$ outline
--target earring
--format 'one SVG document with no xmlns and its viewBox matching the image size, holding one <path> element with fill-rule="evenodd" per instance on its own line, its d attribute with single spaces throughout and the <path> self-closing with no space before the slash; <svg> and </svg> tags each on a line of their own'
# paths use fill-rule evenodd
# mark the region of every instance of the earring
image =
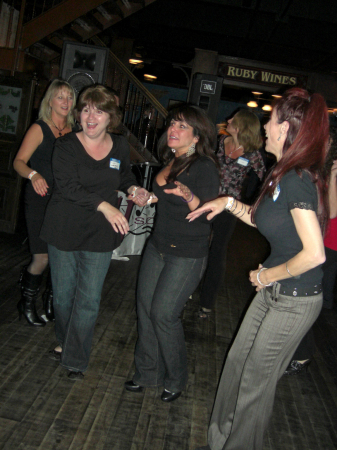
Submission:
<svg viewBox="0 0 337 450">
<path fill-rule="evenodd" d="M 280 135 L 277 139 L 277 141 L 280 141 L 281 137 L 281 133 Z"/>
<path fill-rule="evenodd" d="M 176 150 L 172 148 L 171 150 L 173 154 L 174 152 L 175 154 Z"/>
<path fill-rule="evenodd" d="M 192 144 L 188 150 L 186 154 L 186 158 L 194 154 L 195 152 L 195 143 L 192 143 Z"/>
</svg>

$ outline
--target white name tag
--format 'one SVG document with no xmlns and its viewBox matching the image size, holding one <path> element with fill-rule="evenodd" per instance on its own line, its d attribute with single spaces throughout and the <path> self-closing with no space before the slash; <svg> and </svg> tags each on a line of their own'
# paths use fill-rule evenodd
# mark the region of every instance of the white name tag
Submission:
<svg viewBox="0 0 337 450">
<path fill-rule="evenodd" d="M 119 170 L 120 166 L 120 160 L 114 159 L 115 158 L 110 158 L 109 168 L 110 166 L 110 168 Z"/>
<path fill-rule="evenodd" d="M 241 156 L 241 157 L 238 158 L 237 163 L 243 166 L 247 166 L 249 164 L 249 160 Z"/>
</svg>

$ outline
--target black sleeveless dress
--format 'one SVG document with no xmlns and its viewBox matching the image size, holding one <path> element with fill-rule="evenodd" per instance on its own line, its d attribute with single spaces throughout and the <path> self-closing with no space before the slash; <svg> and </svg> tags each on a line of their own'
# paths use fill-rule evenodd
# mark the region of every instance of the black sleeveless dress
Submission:
<svg viewBox="0 0 337 450">
<path fill-rule="evenodd" d="M 49 187 L 47 195 L 42 197 L 35 192 L 30 181 L 27 182 L 25 190 L 25 214 L 30 252 L 33 254 L 48 253 L 47 243 L 39 238 L 40 231 L 43 221 L 46 207 L 49 201 L 53 186 L 52 161 L 52 153 L 56 139 L 49 126 L 42 120 L 35 121 L 41 128 L 43 133 L 43 141 L 36 149 L 31 158 L 29 164 L 32 170 L 36 171 L 44 177 Z"/>
</svg>

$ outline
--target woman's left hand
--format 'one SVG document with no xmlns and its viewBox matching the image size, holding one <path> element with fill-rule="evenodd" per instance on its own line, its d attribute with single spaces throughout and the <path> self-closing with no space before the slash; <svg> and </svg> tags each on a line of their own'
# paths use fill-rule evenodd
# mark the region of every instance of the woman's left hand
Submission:
<svg viewBox="0 0 337 450">
<path fill-rule="evenodd" d="M 252 285 L 252 286 L 256 287 L 256 290 L 257 292 L 264 288 L 266 286 L 264 286 L 259 283 L 257 279 L 257 275 L 260 270 L 263 267 L 260 263 L 259 266 L 257 270 L 253 270 L 249 272 L 249 279 Z M 261 277 L 261 274 L 260 275 Z"/>
<path fill-rule="evenodd" d="M 189 202 L 193 196 L 192 192 L 191 191 L 187 186 L 177 181 L 174 182 L 174 183 L 177 187 L 173 189 L 164 189 L 164 192 L 167 194 L 172 194 L 181 197 L 186 201 Z"/>
</svg>

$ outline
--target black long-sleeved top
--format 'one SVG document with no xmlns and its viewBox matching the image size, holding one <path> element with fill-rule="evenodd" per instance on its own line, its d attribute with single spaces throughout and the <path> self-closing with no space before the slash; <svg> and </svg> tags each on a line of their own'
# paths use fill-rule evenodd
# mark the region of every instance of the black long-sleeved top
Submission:
<svg viewBox="0 0 337 450">
<path fill-rule="evenodd" d="M 103 214 L 97 210 L 99 203 L 106 201 L 116 208 L 118 204 L 117 189 L 126 192 L 130 186 L 137 184 L 136 180 L 131 171 L 129 156 L 129 144 L 123 136 L 111 135 L 113 145 L 109 154 L 103 159 L 98 161 L 92 158 L 86 151 L 75 133 L 70 133 L 56 140 L 52 163 L 54 178 L 54 190 L 46 211 L 45 219 L 41 230 L 40 237 L 50 244 L 63 251 L 75 251 L 80 250 L 98 252 L 104 252 L 114 250 L 120 243 L 120 235 L 116 233 Z"/>
<path fill-rule="evenodd" d="M 201 216 L 193 222 L 189 222 L 186 217 L 190 211 L 188 203 L 182 201 L 181 197 L 171 194 L 166 194 L 163 189 L 171 189 L 177 187 L 172 183 L 160 187 L 155 180 L 153 186 L 154 192 L 158 198 L 157 209 L 153 234 L 150 240 L 160 252 L 172 254 L 176 256 L 190 258 L 200 258 L 208 255 L 210 228 L 210 223 L 207 219 L 205 214 Z M 177 176 L 177 180 L 188 187 L 200 200 L 200 205 L 217 197 L 219 189 L 219 174 L 215 164 L 212 160 L 206 157 L 200 157 L 190 166 L 189 171 L 185 170 Z"/>
</svg>

